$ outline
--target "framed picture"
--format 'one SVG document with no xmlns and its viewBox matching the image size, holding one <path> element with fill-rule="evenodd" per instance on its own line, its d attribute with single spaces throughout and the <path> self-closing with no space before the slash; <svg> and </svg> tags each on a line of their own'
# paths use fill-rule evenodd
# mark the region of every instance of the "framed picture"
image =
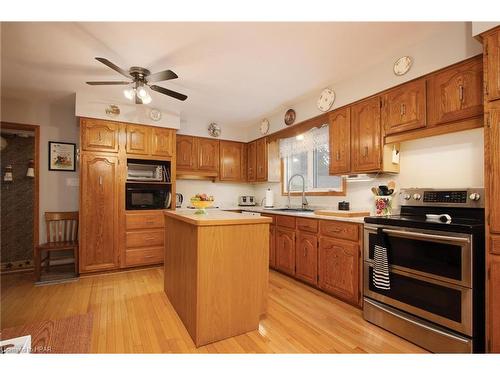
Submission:
<svg viewBox="0 0 500 375">
<path fill-rule="evenodd" d="M 76 144 L 72 143 L 60 142 L 55 142 L 49 141 L 49 159 L 49 170 L 54 171 L 76 171 Z"/>
</svg>

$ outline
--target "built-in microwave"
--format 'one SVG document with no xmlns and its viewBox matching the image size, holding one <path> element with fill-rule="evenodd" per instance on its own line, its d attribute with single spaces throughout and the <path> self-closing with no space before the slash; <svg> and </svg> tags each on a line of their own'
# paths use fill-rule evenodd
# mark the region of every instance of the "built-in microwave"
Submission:
<svg viewBox="0 0 500 375">
<path fill-rule="evenodd" d="M 155 184 L 126 183 L 126 210 L 143 210 L 166 209 L 171 207 L 171 196 L 170 185 Z"/>
</svg>

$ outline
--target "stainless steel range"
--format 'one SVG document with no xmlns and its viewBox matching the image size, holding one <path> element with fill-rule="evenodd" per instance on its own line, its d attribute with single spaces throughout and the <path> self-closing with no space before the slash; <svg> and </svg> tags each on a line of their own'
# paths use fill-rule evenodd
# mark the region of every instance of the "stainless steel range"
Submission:
<svg viewBox="0 0 500 375">
<path fill-rule="evenodd" d="M 400 194 L 401 213 L 397 215 L 365 218 L 364 239 L 364 296 L 363 313 L 365 319 L 434 352 L 457 353 L 484 352 L 484 190 L 479 189 L 403 189 Z M 380 287 L 374 277 L 375 264 L 374 260 L 375 246 L 382 242 L 387 250 L 390 286 L 388 290 Z"/>
</svg>

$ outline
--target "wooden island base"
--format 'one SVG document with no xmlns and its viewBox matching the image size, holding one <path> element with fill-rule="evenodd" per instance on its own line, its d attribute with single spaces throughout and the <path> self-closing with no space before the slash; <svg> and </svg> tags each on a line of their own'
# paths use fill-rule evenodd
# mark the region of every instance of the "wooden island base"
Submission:
<svg viewBox="0 0 500 375">
<path fill-rule="evenodd" d="M 249 216 L 233 213 L 214 210 L 205 215 L 196 215 L 191 211 L 165 212 L 167 230 L 165 239 L 164 290 L 197 347 L 258 329 L 260 316 L 265 313 L 268 281 L 269 218 Z"/>
</svg>

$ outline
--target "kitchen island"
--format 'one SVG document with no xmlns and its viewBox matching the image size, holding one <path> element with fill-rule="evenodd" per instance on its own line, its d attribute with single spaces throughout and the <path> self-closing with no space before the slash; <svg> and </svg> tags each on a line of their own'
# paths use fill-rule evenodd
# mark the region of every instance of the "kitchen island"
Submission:
<svg viewBox="0 0 500 375">
<path fill-rule="evenodd" d="M 258 329 L 260 316 L 265 313 L 267 296 L 269 249 L 269 225 L 273 219 L 260 216 L 250 216 L 237 213 L 214 210 L 204 215 L 196 215 L 193 210 L 181 210 L 177 211 L 165 211 L 165 224 L 167 229 L 165 235 L 164 290 L 197 347 Z"/>
</svg>

